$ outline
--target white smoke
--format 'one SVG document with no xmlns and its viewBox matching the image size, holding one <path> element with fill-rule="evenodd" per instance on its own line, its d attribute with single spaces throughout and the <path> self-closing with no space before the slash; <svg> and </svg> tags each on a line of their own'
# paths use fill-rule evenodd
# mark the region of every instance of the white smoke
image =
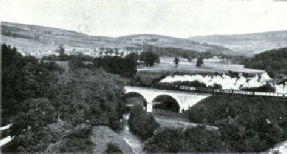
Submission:
<svg viewBox="0 0 287 154">
<path fill-rule="evenodd" d="M 273 81 L 272 80 L 266 72 L 259 75 L 260 76 L 256 75 L 254 77 L 250 78 L 246 78 L 241 74 L 240 73 L 239 78 L 233 78 L 230 76 L 223 74 L 222 76 L 218 75 L 214 76 L 210 76 L 206 75 L 207 76 L 197 75 L 182 75 L 168 76 L 160 81 L 162 83 L 183 82 L 188 82 L 197 81 L 201 83 L 203 83 L 208 87 L 214 87 L 215 84 L 221 85 L 223 90 L 224 89 L 228 89 L 239 90 L 245 88 L 253 88 L 260 87 L 266 85 L 269 81 Z M 274 87 L 278 93 L 287 93 L 287 85 L 275 85 Z"/>
</svg>

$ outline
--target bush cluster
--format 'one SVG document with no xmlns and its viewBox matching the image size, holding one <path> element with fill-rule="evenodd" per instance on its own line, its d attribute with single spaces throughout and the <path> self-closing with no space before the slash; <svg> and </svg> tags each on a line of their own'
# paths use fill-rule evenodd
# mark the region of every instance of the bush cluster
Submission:
<svg viewBox="0 0 287 154">
<path fill-rule="evenodd" d="M 130 111 L 130 116 L 128 121 L 131 131 L 133 132 L 145 140 L 153 136 L 155 130 L 159 128 L 160 127 L 159 125 L 152 114 L 146 112 L 141 105 L 137 104 L 133 106 Z"/>
<path fill-rule="evenodd" d="M 178 128 L 166 128 L 159 131 L 151 138 L 147 140 L 144 147 L 144 151 L 149 152 L 212 152 L 225 151 L 224 147 L 224 143 L 221 139 L 221 135 L 217 132 L 212 130 L 208 130 L 203 126 L 199 126 L 192 128 L 188 128 L 185 130 Z"/>
<path fill-rule="evenodd" d="M 58 151 L 61 152 L 72 152 L 70 151 L 77 152 L 92 152 L 93 150 L 93 144 L 90 138 L 92 131 L 91 126 L 85 125 L 80 125 L 78 126 L 64 137 Z"/>
</svg>

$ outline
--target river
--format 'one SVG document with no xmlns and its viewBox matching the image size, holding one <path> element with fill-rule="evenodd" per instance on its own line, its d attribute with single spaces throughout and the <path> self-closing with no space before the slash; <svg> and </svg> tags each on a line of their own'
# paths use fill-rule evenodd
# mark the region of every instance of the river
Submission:
<svg viewBox="0 0 287 154">
<path fill-rule="evenodd" d="M 142 140 L 137 136 L 136 136 L 130 131 L 128 123 L 129 115 L 131 114 L 127 113 L 123 115 L 124 128 L 123 129 L 119 134 L 127 143 L 128 144 L 131 146 L 133 153 L 142 153 L 143 151 L 143 145 L 144 145 Z"/>
</svg>

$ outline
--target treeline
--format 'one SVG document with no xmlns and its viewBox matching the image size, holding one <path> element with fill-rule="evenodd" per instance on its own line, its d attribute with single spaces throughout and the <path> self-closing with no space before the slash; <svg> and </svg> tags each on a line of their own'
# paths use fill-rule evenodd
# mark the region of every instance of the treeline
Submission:
<svg viewBox="0 0 287 154">
<path fill-rule="evenodd" d="M 249 68 L 261 69 L 266 70 L 271 77 L 276 78 L 282 78 L 285 76 L 287 76 L 287 48 L 282 48 L 278 49 L 275 49 L 264 52 L 261 53 L 256 55 L 252 58 L 248 58 L 243 61 L 242 64 Z"/>
<path fill-rule="evenodd" d="M 94 69 L 92 70 L 102 68 L 107 72 L 117 74 L 126 77 L 132 77 L 137 71 L 137 61 L 138 57 L 137 55 L 133 53 L 129 55 L 124 58 L 116 56 L 112 56 L 98 57 L 95 58 L 87 55 L 82 54 L 74 55 L 69 55 L 65 54 L 65 52 L 64 48 L 60 46 L 57 50 L 59 52 L 59 56 L 53 55 L 43 57 L 43 60 L 48 61 L 69 61 L 69 68 L 73 70 L 81 68 Z"/>
<path fill-rule="evenodd" d="M 108 73 L 102 69 L 91 69 L 85 68 L 71 69 L 68 71 L 64 71 L 53 62 L 49 62 L 39 61 L 33 57 L 24 57 L 18 53 L 16 48 L 12 48 L 4 44 L 2 48 L 2 125 L 13 123 L 13 126 L 9 129 L 10 133 L 14 138 L 11 142 L 1 148 L 2 152 L 92 152 L 92 142 L 90 138 L 92 126 L 105 125 L 110 127 L 115 130 L 121 129 L 121 125 L 120 120 L 125 109 L 123 100 L 124 92 L 123 87 L 127 81 L 119 76 Z"/>
<path fill-rule="evenodd" d="M 107 56 L 103 57 L 95 58 L 94 57 L 92 61 L 86 61 L 79 56 L 73 56 L 69 61 L 69 65 L 70 69 L 86 68 L 94 70 L 97 69 L 101 68 L 110 73 L 116 74 L 120 75 L 124 77 L 132 77 L 137 71 L 137 62 L 133 57 L 132 55 L 123 58 L 115 56 L 111 57 L 112 56 Z"/>
<path fill-rule="evenodd" d="M 178 48 L 162 47 L 158 47 L 147 45 L 148 46 L 143 46 L 144 50 L 146 50 L 152 52 L 157 55 L 162 56 L 176 57 L 180 57 L 185 58 L 191 60 L 191 59 L 200 58 L 205 58 L 203 59 L 211 58 L 214 56 L 222 56 L 224 55 L 222 52 L 213 50 L 211 52 L 211 50 L 204 52 L 200 52 L 193 50 L 186 50 Z"/>
<path fill-rule="evenodd" d="M 93 69 L 103 68 L 106 72 L 117 74 L 126 77 L 133 77 L 137 71 L 137 66 L 140 65 L 148 66 L 152 67 L 155 63 L 159 63 L 159 56 L 151 52 L 143 52 L 139 55 L 135 54 L 137 53 L 132 53 L 126 56 L 127 57 L 112 56 L 96 57 L 96 58 L 89 56 L 81 54 L 75 55 L 67 55 L 64 53 L 64 49 L 60 48 L 59 51 L 60 52 L 59 56 L 52 55 L 50 56 L 43 57 L 43 60 L 50 61 L 69 61 L 69 67 L 72 69 L 84 68 Z"/>
</svg>

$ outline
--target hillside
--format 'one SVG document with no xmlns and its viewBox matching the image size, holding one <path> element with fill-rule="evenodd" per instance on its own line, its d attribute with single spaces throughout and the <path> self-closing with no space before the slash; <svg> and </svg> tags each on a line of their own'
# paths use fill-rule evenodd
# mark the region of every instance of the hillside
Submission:
<svg viewBox="0 0 287 154">
<path fill-rule="evenodd" d="M 211 51 L 227 53 L 228 54 L 232 52 L 228 49 L 220 46 L 200 43 L 186 39 L 169 37 L 168 36 L 154 35 L 144 34 L 124 36 L 116 38 L 100 36 L 92 36 L 72 31 L 55 28 L 32 25 L 21 24 L 6 22 L 2 22 L 1 25 L 2 32 L 1 33 L 1 43 L 5 43 L 16 47 L 21 50 L 30 51 L 37 51 L 41 52 L 46 51 L 55 51 L 61 43 L 64 45 L 65 49 L 70 50 L 74 49 L 78 51 L 87 50 L 93 50 L 96 48 L 116 48 L 139 47 L 142 45 L 151 45 L 161 47 L 165 47 L 178 48 L 186 50 L 191 50 L 200 52 Z"/>
<path fill-rule="evenodd" d="M 206 42 L 212 44 L 220 45 L 230 49 L 237 53 L 238 54 L 251 56 L 258 53 L 276 48 L 280 48 L 285 47 L 287 46 L 287 30 L 285 31 L 278 31 L 259 33 L 246 34 L 230 35 L 219 35 L 203 36 L 199 36 L 190 38 L 191 41 Z"/>
<path fill-rule="evenodd" d="M 200 52 L 213 51 L 219 51 L 223 53 L 228 54 L 232 53 L 232 51 L 227 48 L 217 45 L 211 45 L 206 43 L 202 43 L 183 38 L 176 38 L 168 36 L 149 34 L 134 34 L 136 35 L 131 35 L 119 37 L 117 39 L 121 42 L 126 42 L 130 44 L 138 44 L 140 45 L 147 44 L 159 47 L 165 47 L 178 48 L 186 50 L 191 50 Z"/>
<path fill-rule="evenodd" d="M 114 48 L 135 47 L 134 45 L 124 44 L 119 43 L 113 38 L 98 36 L 91 36 L 73 31 L 71 31 L 55 28 L 31 25 L 19 24 L 14 23 L 2 22 L 1 25 L 2 30 L 1 43 L 6 43 L 16 47 L 21 50 L 38 51 L 45 51 L 49 50 L 53 51 L 57 49 L 60 44 L 64 45 L 65 49 L 74 49 L 78 50 L 99 48 L 104 47 Z"/>
</svg>

